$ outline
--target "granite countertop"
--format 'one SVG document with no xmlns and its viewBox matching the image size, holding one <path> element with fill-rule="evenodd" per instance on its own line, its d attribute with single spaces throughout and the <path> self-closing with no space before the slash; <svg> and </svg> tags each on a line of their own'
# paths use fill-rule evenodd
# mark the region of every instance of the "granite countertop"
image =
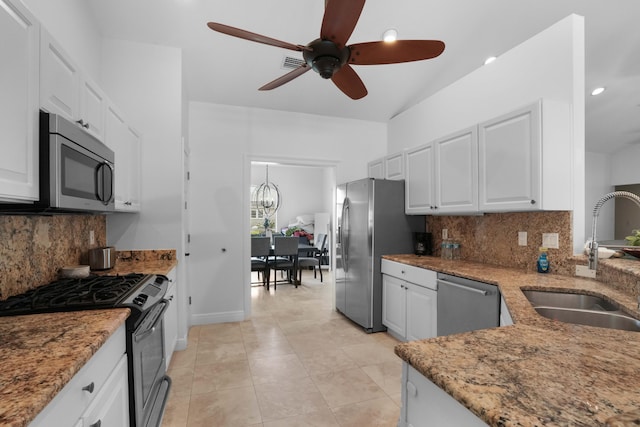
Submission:
<svg viewBox="0 0 640 427">
<path fill-rule="evenodd" d="M 621 304 L 622 310 L 640 319 L 636 296 L 591 279 L 534 273 L 476 263 L 410 255 L 387 255 L 386 259 L 498 285 L 514 321 L 515 325 L 398 344 L 395 353 L 491 426 L 583 425 L 588 426 L 635 426 L 640 424 L 640 333 L 569 324 L 550 320 L 537 314 L 520 289 L 566 290 L 604 296 Z"/>
<path fill-rule="evenodd" d="M 130 312 L 129 308 L 0 317 L 0 358 L 2 365 L 0 372 L 0 425 L 16 427 L 27 426 L 86 363 L 118 328 L 124 323 Z"/>
<path fill-rule="evenodd" d="M 129 316 L 130 312 L 128 308 L 50 313 L 19 316 L 0 317 L 0 358 L 2 365 L 0 372 L 0 426 L 26 427 L 86 363 Z M 122 275 L 131 273 L 154 274 L 167 274 L 177 265 L 175 250 L 145 250 L 141 251 L 118 251 L 116 263 L 113 269 L 91 272 L 100 275 Z"/>
<path fill-rule="evenodd" d="M 167 275 L 177 264 L 175 250 L 144 250 L 142 251 L 117 251 L 116 260 L 114 267 L 108 270 L 92 270 L 91 273 L 101 275 L 123 275 L 131 273 L 152 274 L 160 274 Z"/>
</svg>

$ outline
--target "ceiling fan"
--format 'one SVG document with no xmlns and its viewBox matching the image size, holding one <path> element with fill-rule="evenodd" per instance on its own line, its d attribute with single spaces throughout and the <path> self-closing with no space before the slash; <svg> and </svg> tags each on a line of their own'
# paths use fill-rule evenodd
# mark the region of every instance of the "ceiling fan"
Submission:
<svg viewBox="0 0 640 427">
<path fill-rule="evenodd" d="M 236 37 L 256 42 L 301 52 L 305 61 L 301 66 L 263 86 L 258 90 L 269 90 L 277 88 L 312 69 L 325 79 L 331 79 L 340 90 L 352 99 L 360 99 L 367 95 L 367 89 L 351 65 L 368 65 L 389 64 L 425 60 L 439 56 L 444 50 L 445 44 L 438 40 L 400 40 L 393 42 L 376 41 L 346 45 L 356 25 L 365 4 L 365 0 L 327 0 L 319 38 L 306 45 L 296 45 L 219 23 L 209 22 L 208 27 L 212 30 Z"/>
</svg>

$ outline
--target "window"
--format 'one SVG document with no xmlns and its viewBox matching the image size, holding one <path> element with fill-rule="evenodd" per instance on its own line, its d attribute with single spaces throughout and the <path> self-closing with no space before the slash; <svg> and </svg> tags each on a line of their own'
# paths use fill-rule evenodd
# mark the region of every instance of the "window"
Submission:
<svg viewBox="0 0 640 427">
<path fill-rule="evenodd" d="M 251 186 L 250 217 L 250 222 L 251 234 L 261 234 L 265 232 L 265 218 L 264 210 L 259 207 L 255 202 L 253 195 L 257 187 L 258 186 Z M 268 228 L 273 232 L 275 232 L 277 219 L 277 214 L 268 219 Z"/>
</svg>

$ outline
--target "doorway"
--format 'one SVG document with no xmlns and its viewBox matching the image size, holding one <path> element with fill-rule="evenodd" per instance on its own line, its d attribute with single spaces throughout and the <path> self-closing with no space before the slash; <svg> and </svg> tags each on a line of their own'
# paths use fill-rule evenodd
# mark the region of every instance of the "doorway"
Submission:
<svg viewBox="0 0 640 427">
<path fill-rule="evenodd" d="M 245 298 L 244 309 L 246 318 L 251 317 L 251 289 L 250 252 L 250 231 L 252 227 L 250 215 L 251 207 L 251 188 L 264 182 L 266 178 L 266 165 L 268 164 L 269 181 L 277 185 L 281 194 L 281 205 L 275 215 L 273 227 L 277 232 L 287 231 L 290 225 L 294 225 L 299 217 L 304 217 L 318 213 L 328 213 L 329 221 L 326 233 L 328 237 L 327 243 L 330 253 L 330 259 L 333 259 L 332 248 L 335 195 L 337 162 L 320 161 L 312 159 L 293 159 L 271 158 L 260 156 L 247 156 L 245 163 L 245 184 L 246 193 L 244 199 L 246 204 L 245 227 L 243 231 L 246 237 L 244 248 L 246 264 L 244 286 Z M 328 280 L 326 284 L 334 288 L 333 280 Z"/>
</svg>

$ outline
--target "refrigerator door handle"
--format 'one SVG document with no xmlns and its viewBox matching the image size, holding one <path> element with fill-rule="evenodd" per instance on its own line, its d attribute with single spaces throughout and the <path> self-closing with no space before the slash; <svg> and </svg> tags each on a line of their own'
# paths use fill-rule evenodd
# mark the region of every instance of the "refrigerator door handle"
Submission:
<svg viewBox="0 0 640 427">
<path fill-rule="evenodd" d="M 348 198 L 345 198 L 343 204 L 341 221 L 340 234 L 340 239 L 342 251 L 342 256 L 343 270 L 348 273 L 349 265 L 349 256 L 348 252 L 349 248 L 349 234 L 350 230 L 349 221 L 349 217 L 350 203 Z"/>
</svg>

